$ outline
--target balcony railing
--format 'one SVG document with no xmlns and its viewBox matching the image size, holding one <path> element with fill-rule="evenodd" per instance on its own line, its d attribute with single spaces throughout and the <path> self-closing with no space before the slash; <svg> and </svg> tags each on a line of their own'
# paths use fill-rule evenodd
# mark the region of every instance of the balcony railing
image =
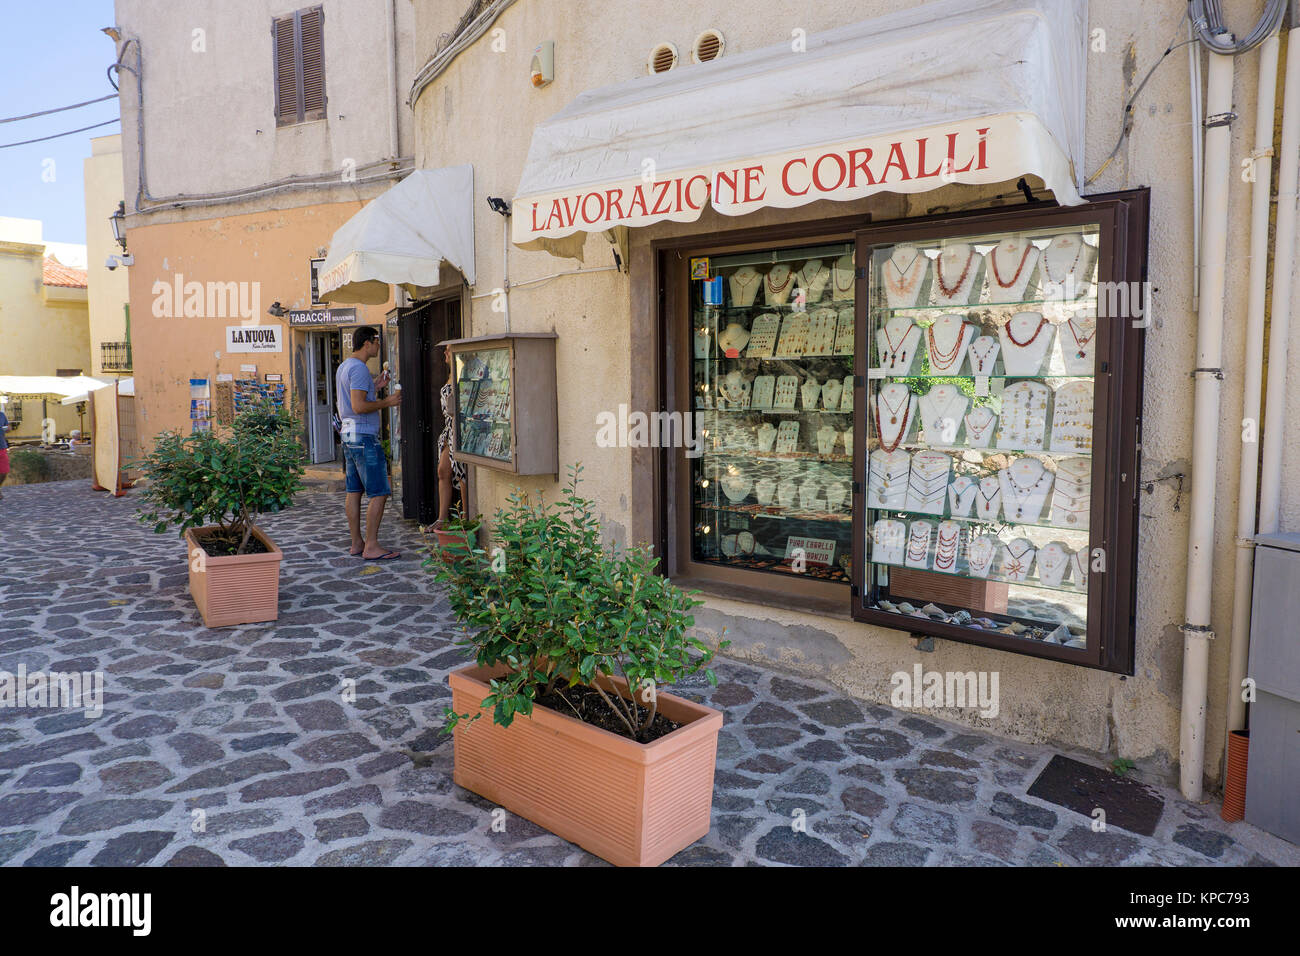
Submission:
<svg viewBox="0 0 1300 956">
<path fill-rule="evenodd" d="M 107 371 L 130 371 L 132 367 L 131 342 L 101 342 L 101 367 Z"/>
</svg>

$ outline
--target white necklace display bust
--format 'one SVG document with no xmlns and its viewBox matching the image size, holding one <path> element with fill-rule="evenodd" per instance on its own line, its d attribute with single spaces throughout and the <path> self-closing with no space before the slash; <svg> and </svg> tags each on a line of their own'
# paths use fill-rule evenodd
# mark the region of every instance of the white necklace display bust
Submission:
<svg viewBox="0 0 1300 956">
<path fill-rule="evenodd" d="M 925 332 L 930 375 L 955 375 L 960 373 L 969 345 L 976 337 L 976 327 L 964 321 L 961 315 L 950 313 L 938 316 Z"/>
<path fill-rule="evenodd" d="M 955 446 L 965 416 L 969 401 L 956 385 L 948 384 L 933 385 L 929 392 L 918 399 L 918 406 L 926 440 L 930 445 Z"/>
<path fill-rule="evenodd" d="M 908 374 L 919 350 L 921 331 L 909 316 L 894 316 L 887 320 L 876 334 L 880 367 L 892 375 L 903 375 Z"/>
<path fill-rule="evenodd" d="M 871 559 L 876 562 L 897 565 L 903 564 L 907 538 L 906 524 L 892 519 L 880 519 L 873 524 L 872 539 L 873 544 Z"/>
<path fill-rule="evenodd" d="M 882 265 L 882 283 L 885 290 L 887 303 L 890 308 L 908 308 L 916 306 L 922 301 L 930 286 L 930 259 L 914 245 L 897 245 Z"/>
<path fill-rule="evenodd" d="M 763 285 L 766 304 L 770 306 L 784 305 L 788 300 L 795 284 L 795 278 L 790 265 L 778 263 L 771 268 L 763 278 Z"/>
<path fill-rule="evenodd" d="M 933 266 L 934 276 L 932 287 L 934 304 L 940 306 L 969 304 L 977 291 L 982 280 L 985 259 L 969 244 L 964 242 L 952 242 L 941 248 Z"/>
<path fill-rule="evenodd" d="M 869 456 L 867 491 L 867 507 L 900 510 L 904 509 L 907 501 L 911 456 L 903 449 L 892 452 L 877 449 Z"/>
<path fill-rule="evenodd" d="M 821 301 L 830 282 L 831 276 L 831 268 L 818 258 L 807 262 L 798 272 L 799 286 L 805 290 L 806 297 L 805 301 L 810 305 Z"/>
<path fill-rule="evenodd" d="M 972 373 L 976 375 L 992 375 L 995 369 L 1000 347 L 998 339 L 992 336 L 982 335 L 971 341 L 968 351 Z"/>
<path fill-rule="evenodd" d="M 738 307 L 748 307 L 752 305 L 757 295 L 760 285 L 761 274 L 751 266 L 742 266 L 732 273 L 729 279 L 729 284 L 732 304 Z"/>
<path fill-rule="evenodd" d="M 1028 238 L 1022 235 L 1003 238 L 986 254 L 986 280 L 989 294 L 988 301 L 996 303 L 1019 302 L 1028 300 L 1031 280 L 1037 270 L 1041 252 Z"/>
<path fill-rule="evenodd" d="M 1042 584 L 1049 586 L 1060 586 L 1069 567 L 1071 551 L 1064 543 L 1053 541 L 1043 546 L 1037 553 L 1038 577 Z"/>
<path fill-rule="evenodd" d="M 1087 458 L 1069 458 L 1057 462 L 1056 478 L 1054 483 L 1050 523 L 1058 527 L 1085 530 L 1089 529 L 1091 504 L 1091 460 Z"/>
<path fill-rule="evenodd" d="M 1017 312 L 998 332 L 1005 373 L 1014 376 L 1039 374 L 1056 334 L 1056 328 L 1039 312 Z"/>
<path fill-rule="evenodd" d="M 982 519 L 990 521 L 997 519 L 1001 508 L 1001 484 L 997 475 L 991 475 L 979 480 L 975 502 L 976 516 Z"/>
<path fill-rule="evenodd" d="M 1001 576 L 1007 580 L 1014 581 L 1024 581 L 1028 579 L 1034 560 L 1036 552 L 1031 542 L 1024 538 L 1017 538 L 1003 545 L 1002 553 Z"/>
<path fill-rule="evenodd" d="M 1058 340 L 1063 368 L 1068 375 L 1092 375 L 1094 370 L 1094 347 L 1096 343 L 1097 320 L 1090 316 L 1071 316 L 1058 327 Z"/>
<path fill-rule="evenodd" d="M 832 299 L 837 302 L 850 301 L 855 298 L 855 268 L 852 254 L 847 254 L 836 259 L 832 269 Z"/>
<path fill-rule="evenodd" d="M 996 537 L 986 534 L 973 538 L 968 545 L 967 552 L 967 566 L 970 573 L 975 577 L 984 578 L 988 577 L 995 557 L 998 551 L 1000 543 Z"/>
<path fill-rule="evenodd" d="M 972 448 L 988 448 L 995 434 L 997 415 L 987 406 L 981 406 L 973 409 L 965 416 L 966 436 L 966 444 Z"/>
<path fill-rule="evenodd" d="M 971 476 L 959 476 L 953 480 L 948 489 L 950 514 L 955 517 L 969 517 L 977 495 L 978 484 Z"/>
<path fill-rule="evenodd" d="M 1073 300 L 1085 294 L 1091 286 L 1091 277 L 1096 261 L 1096 250 L 1084 241 L 1082 235 L 1074 232 L 1055 236 L 1042 254 L 1041 273 L 1042 298 Z"/>
<path fill-rule="evenodd" d="M 917 400 L 906 384 L 892 383 L 880 388 L 877 394 L 870 399 L 873 419 L 882 449 L 893 452 L 907 439 L 917 415 Z"/>
<path fill-rule="evenodd" d="M 908 567 L 926 570 L 929 566 L 929 552 L 931 539 L 933 531 L 933 526 L 929 521 L 919 520 L 911 523 L 909 529 L 904 563 Z"/>
<path fill-rule="evenodd" d="M 952 461 L 947 454 L 923 449 L 912 456 L 909 476 L 906 509 L 910 511 L 938 515 L 943 515 Z"/>
<path fill-rule="evenodd" d="M 999 472 L 1003 511 L 1008 521 L 1035 523 L 1041 514 L 1051 488 L 1054 476 L 1037 458 L 1019 458 Z"/>
</svg>

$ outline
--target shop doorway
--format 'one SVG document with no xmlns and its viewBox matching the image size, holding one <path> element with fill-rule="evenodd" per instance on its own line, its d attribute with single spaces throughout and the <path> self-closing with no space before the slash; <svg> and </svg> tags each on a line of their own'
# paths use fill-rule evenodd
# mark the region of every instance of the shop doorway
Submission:
<svg viewBox="0 0 1300 956">
<path fill-rule="evenodd" d="M 439 342 L 460 336 L 461 314 L 459 298 L 426 301 L 400 311 L 398 318 L 398 357 L 404 400 L 399 422 L 403 472 L 402 493 L 404 517 L 428 524 L 437 520 L 439 512 L 437 469 L 438 459 L 437 439 L 444 423 L 440 399 L 441 388 L 448 381 L 449 373 Z"/>
<path fill-rule="evenodd" d="M 309 332 L 307 338 L 307 412 L 311 462 L 315 464 L 332 462 L 338 459 L 337 436 L 332 428 L 334 381 L 334 373 L 342 359 L 342 346 L 340 333 L 336 330 Z"/>
</svg>

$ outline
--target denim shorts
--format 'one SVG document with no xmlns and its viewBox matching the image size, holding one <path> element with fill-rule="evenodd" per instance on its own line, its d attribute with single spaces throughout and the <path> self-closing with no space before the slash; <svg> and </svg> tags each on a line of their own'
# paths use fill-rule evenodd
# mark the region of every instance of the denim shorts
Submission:
<svg viewBox="0 0 1300 956">
<path fill-rule="evenodd" d="M 346 465 L 346 493 L 365 493 L 371 498 L 391 495 L 387 471 L 387 461 L 382 447 L 375 435 L 360 435 L 355 442 L 343 442 L 343 449 Z"/>
</svg>

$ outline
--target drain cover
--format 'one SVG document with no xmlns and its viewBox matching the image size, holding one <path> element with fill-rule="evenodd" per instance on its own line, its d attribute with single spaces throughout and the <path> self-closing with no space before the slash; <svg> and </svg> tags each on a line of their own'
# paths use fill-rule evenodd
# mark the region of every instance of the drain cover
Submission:
<svg viewBox="0 0 1300 956">
<path fill-rule="evenodd" d="M 1028 790 L 1029 795 L 1074 811 L 1091 818 L 1095 809 L 1102 808 L 1107 825 L 1120 827 L 1128 831 L 1148 836 L 1153 835 L 1163 809 L 1163 799 L 1149 787 L 1134 780 L 1121 777 L 1108 770 L 1100 769 L 1060 755 L 1055 755 Z"/>
</svg>

